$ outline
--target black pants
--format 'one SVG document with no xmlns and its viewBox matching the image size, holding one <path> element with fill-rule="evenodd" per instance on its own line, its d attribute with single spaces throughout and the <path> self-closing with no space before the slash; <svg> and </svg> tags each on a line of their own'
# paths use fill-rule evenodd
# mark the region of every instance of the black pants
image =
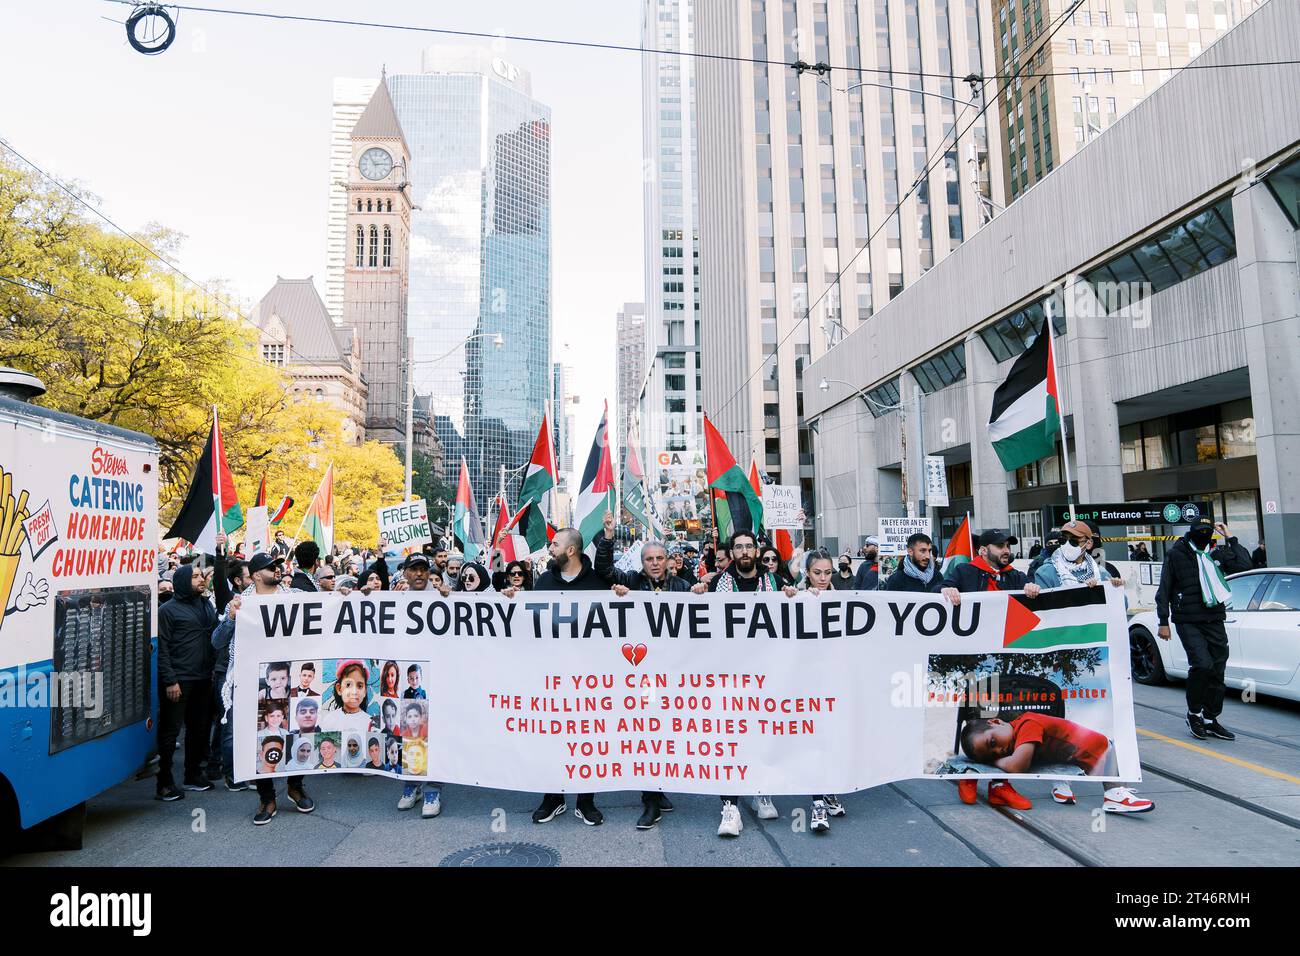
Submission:
<svg viewBox="0 0 1300 956">
<path fill-rule="evenodd" d="M 1229 646 L 1223 621 L 1175 621 L 1179 638 L 1187 654 L 1189 666 L 1186 688 L 1188 713 L 1202 713 L 1206 721 L 1216 719 L 1222 710 L 1225 693 L 1224 680 L 1229 653 Z"/>
<path fill-rule="evenodd" d="M 578 794 L 576 799 L 578 803 L 594 803 L 594 793 L 589 793 L 585 794 Z M 564 794 L 554 793 L 556 794 L 546 794 L 547 797 L 555 797 L 564 800 Z"/>
<path fill-rule="evenodd" d="M 276 796 L 274 778 L 260 778 L 255 781 L 256 789 L 260 800 L 263 804 L 273 802 Z M 302 792 L 304 777 L 300 775 L 287 778 L 287 790 Z"/>
<path fill-rule="evenodd" d="M 180 698 L 174 702 L 168 699 L 165 684 L 159 683 L 159 721 L 158 740 L 159 762 L 157 785 L 159 790 L 176 784 L 172 773 L 172 764 L 181 727 L 185 727 L 185 780 L 200 780 L 201 768 L 208 751 L 211 713 L 211 680 L 206 680 L 180 681 Z"/>
<path fill-rule="evenodd" d="M 211 728 L 209 746 L 208 773 L 211 778 L 216 772 L 227 778 L 233 775 L 233 765 L 227 764 L 223 744 L 223 736 L 224 726 L 221 722 L 224 714 L 221 690 L 225 680 L 225 673 L 214 673 L 211 694 Z"/>
</svg>

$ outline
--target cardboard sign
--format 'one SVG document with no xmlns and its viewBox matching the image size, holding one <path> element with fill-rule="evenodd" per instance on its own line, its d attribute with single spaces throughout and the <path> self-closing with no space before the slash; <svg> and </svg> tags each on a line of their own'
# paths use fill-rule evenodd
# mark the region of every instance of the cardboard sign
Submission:
<svg viewBox="0 0 1300 956">
<path fill-rule="evenodd" d="M 791 485 L 773 485 L 762 485 L 763 523 L 766 528 L 775 529 L 797 530 L 804 527 L 806 515 L 802 507 L 800 486 Z"/>
<path fill-rule="evenodd" d="M 377 517 L 381 549 L 405 556 L 420 550 L 425 544 L 432 544 L 432 537 L 427 514 L 427 504 L 423 499 L 377 509 Z"/>
<path fill-rule="evenodd" d="M 878 519 L 879 556 L 899 556 L 905 552 L 907 538 L 915 533 L 930 534 L 930 522 L 928 518 L 883 517 Z"/>
</svg>

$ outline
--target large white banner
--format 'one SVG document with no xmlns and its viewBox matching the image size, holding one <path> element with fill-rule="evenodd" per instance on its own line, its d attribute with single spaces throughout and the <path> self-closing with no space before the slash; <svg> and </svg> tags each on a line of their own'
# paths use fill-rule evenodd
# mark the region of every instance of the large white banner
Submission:
<svg viewBox="0 0 1300 956">
<path fill-rule="evenodd" d="M 1086 775 L 1096 779 L 1139 780 L 1125 617 L 1120 590 L 1098 587 L 1046 593 L 1035 599 L 1001 593 L 964 595 L 956 608 L 937 595 L 828 592 L 817 595 L 630 595 L 520 592 L 512 601 L 495 595 L 441 597 L 435 592 L 292 594 L 246 599 L 237 619 L 235 735 L 237 777 L 349 770 L 521 791 L 659 790 L 721 794 L 853 792 L 897 779 L 973 773 L 1000 777 Z"/>
</svg>

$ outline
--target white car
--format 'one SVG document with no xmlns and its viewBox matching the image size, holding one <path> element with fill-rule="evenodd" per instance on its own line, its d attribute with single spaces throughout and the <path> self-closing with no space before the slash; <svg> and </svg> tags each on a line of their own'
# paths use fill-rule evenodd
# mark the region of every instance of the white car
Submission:
<svg viewBox="0 0 1300 956">
<path fill-rule="evenodd" d="M 1300 701 L 1300 567 L 1254 569 L 1226 578 L 1233 593 L 1225 623 L 1230 650 L 1225 677 L 1226 685 L 1238 688 L 1252 686 L 1259 692 Z M 1185 678 L 1189 670 L 1187 655 L 1171 621 L 1171 640 L 1164 641 L 1157 638 L 1158 620 L 1155 610 L 1134 614 L 1129 623 L 1133 679 L 1144 684 L 1162 684 L 1168 677 Z"/>
</svg>

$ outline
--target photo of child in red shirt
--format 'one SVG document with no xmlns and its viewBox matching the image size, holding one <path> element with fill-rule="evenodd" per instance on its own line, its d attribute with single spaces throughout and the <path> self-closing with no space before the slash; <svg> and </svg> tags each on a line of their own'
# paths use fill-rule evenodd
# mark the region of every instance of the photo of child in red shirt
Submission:
<svg viewBox="0 0 1300 956">
<path fill-rule="evenodd" d="M 1113 776 L 1116 772 L 1112 744 L 1106 736 L 1073 721 L 1035 712 L 1027 712 L 1008 722 L 997 718 L 971 720 L 966 723 L 961 734 L 962 749 L 971 760 L 992 765 L 1008 773 L 1027 773 L 1033 763 L 1074 764 L 1091 776 Z"/>
</svg>

